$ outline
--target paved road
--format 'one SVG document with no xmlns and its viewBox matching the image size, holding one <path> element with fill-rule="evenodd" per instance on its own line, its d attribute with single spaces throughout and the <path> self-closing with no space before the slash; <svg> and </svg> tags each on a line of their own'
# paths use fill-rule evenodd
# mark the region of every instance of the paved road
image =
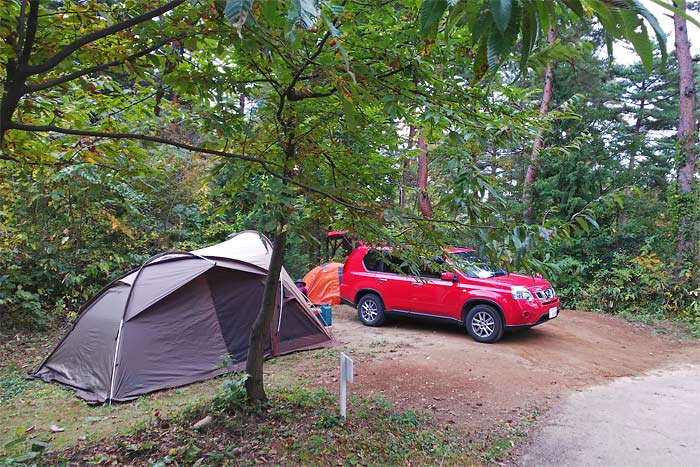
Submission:
<svg viewBox="0 0 700 467">
<path fill-rule="evenodd" d="M 524 454 L 514 463 L 521 467 L 700 467 L 700 365 L 686 365 L 679 367 L 653 371 L 642 376 L 618 379 L 607 385 L 595 387 L 573 394 L 552 410 L 550 417 L 531 443 L 520 451 Z"/>
</svg>

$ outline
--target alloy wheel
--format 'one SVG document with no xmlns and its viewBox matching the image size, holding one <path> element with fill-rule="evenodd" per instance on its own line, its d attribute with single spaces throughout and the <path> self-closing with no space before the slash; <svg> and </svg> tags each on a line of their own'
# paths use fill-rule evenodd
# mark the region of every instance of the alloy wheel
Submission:
<svg viewBox="0 0 700 467">
<path fill-rule="evenodd" d="M 367 300 L 363 302 L 361 308 L 361 312 L 363 319 L 369 322 L 373 322 L 377 318 L 378 314 L 378 308 L 377 303 L 372 300 Z"/>
<path fill-rule="evenodd" d="M 492 316 L 488 313 L 484 312 L 479 312 L 474 315 L 471 325 L 473 332 L 478 336 L 484 338 L 488 337 L 494 332 L 495 328 L 495 321 Z"/>
</svg>

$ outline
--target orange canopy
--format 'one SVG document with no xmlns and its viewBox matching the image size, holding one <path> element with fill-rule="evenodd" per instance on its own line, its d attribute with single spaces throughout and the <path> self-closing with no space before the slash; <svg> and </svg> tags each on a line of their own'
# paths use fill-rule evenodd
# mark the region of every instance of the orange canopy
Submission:
<svg viewBox="0 0 700 467">
<path fill-rule="evenodd" d="M 343 263 L 332 262 L 320 265 L 310 271 L 304 276 L 303 280 L 306 284 L 309 299 L 312 303 L 318 305 L 323 304 L 340 305 L 340 297 L 339 286 L 342 275 Z"/>
</svg>

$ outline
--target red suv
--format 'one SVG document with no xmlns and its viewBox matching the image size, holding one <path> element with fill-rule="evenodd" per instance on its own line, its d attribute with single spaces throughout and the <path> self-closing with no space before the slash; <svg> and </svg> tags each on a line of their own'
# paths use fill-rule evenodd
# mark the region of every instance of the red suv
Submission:
<svg viewBox="0 0 700 467">
<path fill-rule="evenodd" d="M 383 324 L 386 314 L 399 314 L 446 319 L 464 324 L 470 336 L 478 342 L 492 343 L 500 339 L 505 329 L 532 327 L 558 316 L 560 302 L 549 282 L 542 278 L 509 273 L 493 268 L 477 256 L 475 251 L 467 248 L 453 248 L 446 250 L 448 261 L 436 260 L 431 268 L 422 270 L 419 277 L 412 275 L 403 265 L 403 261 L 392 254 L 391 249 L 360 246 L 348 256 L 344 265 L 340 294 L 343 301 L 357 307 L 360 322 L 368 326 L 379 326 Z"/>
</svg>

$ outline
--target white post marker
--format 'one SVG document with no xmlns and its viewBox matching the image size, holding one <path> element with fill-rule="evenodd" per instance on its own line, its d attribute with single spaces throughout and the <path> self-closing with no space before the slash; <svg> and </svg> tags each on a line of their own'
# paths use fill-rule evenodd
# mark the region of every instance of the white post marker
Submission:
<svg viewBox="0 0 700 467">
<path fill-rule="evenodd" d="M 346 383 L 348 382 L 353 383 L 353 360 L 344 353 L 340 352 L 340 393 L 339 391 L 340 412 L 341 417 L 346 418 L 346 402 L 347 394 Z"/>
</svg>

